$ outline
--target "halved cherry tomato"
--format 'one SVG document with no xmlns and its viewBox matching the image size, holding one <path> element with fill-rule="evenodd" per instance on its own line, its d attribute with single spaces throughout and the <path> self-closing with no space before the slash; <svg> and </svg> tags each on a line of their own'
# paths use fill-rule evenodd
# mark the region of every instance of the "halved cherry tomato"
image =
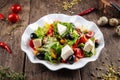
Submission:
<svg viewBox="0 0 120 80">
<path fill-rule="evenodd" d="M 29 46 L 34 50 L 35 50 L 34 45 L 32 39 L 29 41 Z"/>
<path fill-rule="evenodd" d="M 88 39 L 94 36 L 95 33 L 93 31 L 89 31 L 89 32 L 85 34 L 86 38 L 88 38 Z"/>
<path fill-rule="evenodd" d="M 75 28 L 75 29 L 80 36 L 81 34 L 81 32 L 79 28 Z"/>
<path fill-rule="evenodd" d="M 53 31 L 53 27 L 52 24 L 47 32 L 47 35 L 52 36 L 53 36 L 54 30 Z"/>
<path fill-rule="evenodd" d="M 67 63 L 67 60 L 63 60 L 62 58 L 61 62 L 63 63 Z"/>
<path fill-rule="evenodd" d="M 84 43 L 88 40 L 85 35 L 81 35 L 80 40 L 79 38 L 79 43 Z"/>
<path fill-rule="evenodd" d="M 53 34 L 53 29 L 49 29 L 47 33 L 47 35 L 52 36 Z"/>
<path fill-rule="evenodd" d="M 85 57 L 84 56 L 84 55 L 83 51 L 79 48 L 74 48 L 73 50 L 76 57 L 81 58 Z"/>
<path fill-rule="evenodd" d="M 79 39 L 77 39 L 75 43 L 75 44 L 72 45 L 72 48 L 77 48 L 77 47 L 79 43 Z"/>
</svg>

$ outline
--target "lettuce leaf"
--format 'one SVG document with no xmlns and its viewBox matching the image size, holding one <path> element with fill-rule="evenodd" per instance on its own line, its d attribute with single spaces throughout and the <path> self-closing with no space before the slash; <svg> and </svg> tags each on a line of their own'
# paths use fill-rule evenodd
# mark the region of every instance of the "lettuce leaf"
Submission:
<svg viewBox="0 0 120 80">
<path fill-rule="evenodd" d="M 50 24 L 46 23 L 45 22 L 45 26 L 42 27 L 38 26 L 38 29 L 34 31 L 37 35 L 39 38 L 43 38 L 50 27 Z"/>
<path fill-rule="evenodd" d="M 91 39 L 91 40 L 94 44 L 94 46 L 92 50 L 91 51 L 95 56 L 96 52 L 95 43 L 95 37 L 93 37 L 89 39 Z"/>
<path fill-rule="evenodd" d="M 72 40 L 68 40 L 68 44 L 71 46 L 76 43 L 76 42 L 79 37 L 79 35 L 75 30 L 71 33 L 74 39 Z"/>
<path fill-rule="evenodd" d="M 55 42 L 57 43 L 53 43 L 55 44 L 50 47 L 55 50 L 55 55 L 56 53 L 58 57 L 59 56 L 61 55 L 62 44 L 61 46 L 59 42 Z"/>
</svg>

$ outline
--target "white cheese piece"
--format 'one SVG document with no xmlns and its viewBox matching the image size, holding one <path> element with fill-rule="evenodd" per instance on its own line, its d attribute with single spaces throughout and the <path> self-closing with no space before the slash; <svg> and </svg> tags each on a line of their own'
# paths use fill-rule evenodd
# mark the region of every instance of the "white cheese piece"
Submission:
<svg viewBox="0 0 120 80">
<path fill-rule="evenodd" d="M 60 34 L 61 35 L 66 31 L 67 27 L 58 23 L 57 26 L 59 35 Z"/>
<path fill-rule="evenodd" d="M 88 32 L 88 30 L 83 24 L 80 28 L 81 32 L 86 33 L 84 32 Z"/>
<path fill-rule="evenodd" d="M 88 32 L 88 29 L 83 25 L 79 23 L 77 23 L 75 24 L 76 28 L 77 28 L 81 30 L 81 32 L 86 33 L 84 32 Z"/>
<path fill-rule="evenodd" d="M 85 44 L 84 48 L 82 49 L 85 51 L 90 52 L 94 47 L 94 43 L 89 39 Z"/>
<path fill-rule="evenodd" d="M 41 39 L 34 39 L 33 42 L 35 48 L 37 48 L 41 46 L 42 44 L 42 43 Z"/>
<path fill-rule="evenodd" d="M 94 55 L 96 52 L 95 47 L 95 45 L 91 51 Z"/>
<path fill-rule="evenodd" d="M 63 60 L 66 60 L 69 56 L 74 54 L 74 53 L 70 46 L 68 45 L 67 45 L 63 47 L 62 50 L 61 56 Z"/>
</svg>

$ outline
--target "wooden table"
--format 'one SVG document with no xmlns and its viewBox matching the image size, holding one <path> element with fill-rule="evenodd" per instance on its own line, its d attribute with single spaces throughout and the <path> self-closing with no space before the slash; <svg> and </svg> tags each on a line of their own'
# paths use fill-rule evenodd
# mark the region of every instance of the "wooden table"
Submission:
<svg viewBox="0 0 120 80">
<path fill-rule="evenodd" d="M 9 23 L 11 22 L 5 21 L 0 21 L 0 41 L 4 41 L 5 42 L 9 45 L 12 50 L 12 54 L 7 54 L 9 53 L 5 50 L 1 48 L 0 49 L 0 66 L 9 67 L 16 72 L 23 72 L 25 76 L 25 80 L 101 80 L 98 78 L 102 75 L 100 74 L 105 74 L 109 66 L 109 65 L 113 65 L 116 71 L 120 65 L 120 37 L 116 36 L 115 32 L 115 28 L 107 27 L 99 27 L 102 32 L 103 32 L 105 41 L 105 47 L 102 51 L 99 57 L 96 61 L 92 62 L 89 63 L 82 68 L 77 70 L 72 70 L 62 69 L 54 72 L 49 70 L 44 66 L 40 64 L 32 64 L 29 60 L 28 58 L 22 50 L 21 52 L 21 36 L 25 29 L 26 29 L 27 25 L 34 22 L 43 16 L 52 13 L 59 13 L 70 14 L 70 10 L 74 12 L 74 13 L 71 14 L 77 14 L 82 11 L 90 7 L 97 7 L 98 5 L 98 0 L 83 0 L 77 5 L 76 5 L 72 8 L 66 11 L 65 12 L 61 6 L 63 0 L 8 0 L 7 4 L 4 7 L 0 9 L 0 13 L 4 14 L 6 18 L 10 12 L 11 14 L 10 7 L 11 5 L 17 3 L 21 4 L 22 8 L 22 11 L 18 14 L 20 17 L 20 21 L 14 24 Z M 99 17 L 105 14 L 99 14 L 100 11 L 96 11 L 92 13 L 84 16 L 83 17 L 89 20 L 96 22 Z M 18 26 L 13 31 L 12 28 Z M 9 34 L 10 32 L 11 30 L 11 34 Z M 113 16 L 108 16 L 111 17 Z M 118 79 L 119 80 L 120 80 L 120 78 Z"/>
</svg>

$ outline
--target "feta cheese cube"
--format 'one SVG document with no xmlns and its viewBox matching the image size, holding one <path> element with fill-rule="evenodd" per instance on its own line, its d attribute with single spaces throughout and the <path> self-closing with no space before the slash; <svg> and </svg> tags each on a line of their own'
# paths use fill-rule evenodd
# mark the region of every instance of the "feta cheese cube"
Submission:
<svg viewBox="0 0 120 80">
<path fill-rule="evenodd" d="M 81 32 L 86 33 L 84 32 L 88 32 L 88 30 L 83 24 L 80 28 Z"/>
<path fill-rule="evenodd" d="M 94 43 L 89 39 L 85 44 L 84 48 L 82 49 L 85 51 L 90 52 L 94 47 Z"/>
<path fill-rule="evenodd" d="M 60 34 L 61 35 L 66 31 L 67 27 L 58 23 L 57 26 L 59 35 Z"/>
<path fill-rule="evenodd" d="M 84 32 L 88 32 L 88 29 L 83 25 L 79 23 L 77 23 L 75 24 L 76 28 L 77 28 L 81 30 L 81 32 L 86 33 Z"/>
<path fill-rule="evenodd" d="M 33 42 L 35 48 L 37 48 L 41 46 L 42 44 L 42 40 L 40 39 L 34 39 Z"/>
<path fill-rule="evenodd" d="M 73 50 L 72 49 L 69 45 L 67 45 L 63 47 L 62 50 L 61 56 L 63 60 L 66 60 L 69 56 L 74 54 Z"/>
</svg>

